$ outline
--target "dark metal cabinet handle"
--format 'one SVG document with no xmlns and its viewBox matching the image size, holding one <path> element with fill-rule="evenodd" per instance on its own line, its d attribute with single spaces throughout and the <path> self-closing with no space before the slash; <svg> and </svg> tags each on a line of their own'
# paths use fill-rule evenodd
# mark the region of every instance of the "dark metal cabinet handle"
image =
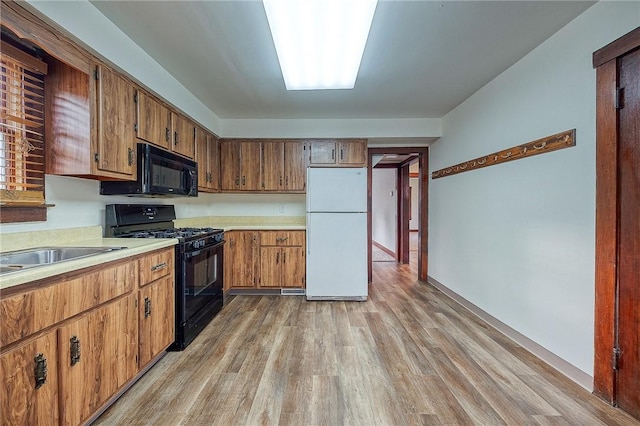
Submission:
<svg viewBox="0 0 640 426">
<path fill-rule="evenodd" d="M 132 148 L 128 148 L 128 165 L 131 166 L 133 165 L 135 160 L 134 155 L 134 151 Z"/>
<path fill-rule="evenodd" d="M 342 161 L 344 158 L 343 153 L 343 149 L 340 149 L 340 160 Z"/>
<path fill-rule="evenodd" d="M 235 179 L 235 185 L 238 186 L 240 185 L 240 179 L 241 178 L 237 177 Z"/>
<path fill-rule="evenodd" d="M 242 176 L 242 186 L 245 186 L 246 182 L 245 176 Z"/>
<path fill-rule="evenodd" d="M 284 251 L 282 255 L 282 261 L 284 265 L 286 262 L 286 254 Z"/>
<path fill-rule="evenodd" d="M 34 366 L 35 388 L 37 389 L 46 383 L 47 376 L 48 370 L 47 365 L 47 361 L 42 353 L 38 353 L 34 358 L 35 365 Z"/>
<path fill-rule="evenodd" d="M 150 299 L 146 297 L 144 300 L 144 314 L 145 318 L 149 317 L 151 314 L 151 301 Z"/>
<path fill-rule="evenodd" d="M 178 145 L 179 141 L 179 136 L 178 132 L 174 132 L 174 145 Z"/>
<path fill-rule="evenodd" d="M 77 336 L 72 336 L 70 340 L 70 362 L 71 366 L 75 365 L 76 364 L 80 361 L 80 342 Z"/>
<path fill-rule="evenodd" d="M 331 158 L 333 160 L 335 160 L 335 149 L 332 149 L 332 153 Z"/>
<path fill-rule="evenodd" d="M 150 268 L 151 270 L 151 272 L 155 272 L 164 268 L 167 267 L 167 263 L 166 262 L 162 262 L 162 263 L 155 265 Z"/>
<path fill-rule="evenodd" d="M 276 255 L 276 264 L 280 263 L 279 262 L 279 253 L 280 255 L 279 251 Z"/>
</svg>

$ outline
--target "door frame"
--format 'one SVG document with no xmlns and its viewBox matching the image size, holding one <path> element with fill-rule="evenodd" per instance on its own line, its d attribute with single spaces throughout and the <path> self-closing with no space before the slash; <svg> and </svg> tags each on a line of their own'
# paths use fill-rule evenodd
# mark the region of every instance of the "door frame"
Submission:
<svg viewBox="0 0 640 426">
<path fill-rule="evenodd" d="M 616 390 L 616 373 L 613 367 L 613 353 L 616 343 L 616 314 L 618 243 L 618 203 L 619 199 L 618 172 L 619 127 L 616 103 L 616 89 L 618 85 L 618 58 L 640 47 L 640 27 L 639 27 L 593 53 L 593 66 L 596 70 L 596 233 L 595 256 L 594 369 L 594 394 L 615 405 L 617 399 Z"/>
<path fill-rule="evenodd" d="M 418 280 L 426 282 L 428 277 L 428 159 L 429 147 L 389 147 L 385 148 L 368 148 L 368 216 L 367 220 L 368 232 L 368 278 L 370 283 L 372 279 L 372 186 L 373 155 L 394 154 L 400 155 L 417 154 L 417 158 L 419 171 L 418 188 L 419 215 L 418 238 Z M 408 203 L 409 167 L 409 162 L 393 166 L 398 169 L 398 200 L 399 204 L 398 215 L 399 223 L 407 221 L 407 229 L 398 233 L 398 251 L 397 249 L 398 259 L 402 262 L 404 256 L 402 248 L 408 240 L 408 218 L 410 213 L 405 203 Z M 406 256 L 408 260 L 408 244 Z"/>
</svg>

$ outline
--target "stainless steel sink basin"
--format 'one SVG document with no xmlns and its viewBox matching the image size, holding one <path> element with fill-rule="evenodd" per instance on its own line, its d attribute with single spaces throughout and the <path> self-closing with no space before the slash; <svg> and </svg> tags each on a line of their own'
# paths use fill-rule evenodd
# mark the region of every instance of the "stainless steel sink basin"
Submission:
<svg viewBox="0 0 640 426">
<path fill-rule="evenodd" d="M 127 247 L 45 247 L 0 253 L 0 274 L 18 271 L 27 268 L 46 265 L 90 256 L 104 253 L 125 248 Z"/>
</svg>

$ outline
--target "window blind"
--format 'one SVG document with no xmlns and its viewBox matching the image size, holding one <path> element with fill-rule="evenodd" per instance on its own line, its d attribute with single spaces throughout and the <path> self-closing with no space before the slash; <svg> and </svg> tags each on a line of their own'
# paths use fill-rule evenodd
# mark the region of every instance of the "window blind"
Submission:
<svg viewBox="0 0 640 426">
<path fill-rule="evenodd" d="M 45 204 L 44 191 L 44 103 L 44 75 L 46 71 L 46 64 L 14 47 L 3 42 L 0 54 L 0 188 L 0 205 L 5 206 L 17 205 L 22 206 Z"/>
</svg>

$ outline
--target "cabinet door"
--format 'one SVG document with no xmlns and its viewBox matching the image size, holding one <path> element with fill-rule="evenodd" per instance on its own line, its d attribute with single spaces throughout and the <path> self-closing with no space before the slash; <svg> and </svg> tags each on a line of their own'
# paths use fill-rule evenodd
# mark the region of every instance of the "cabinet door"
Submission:
<svg viewBox="0 0 640 426">
<path fill-rule="evenodd" d="M 241 179 L 240 177 L 241 190 L 246 191 L 257 191 L 261 190 L 262 183 L 261 180 L 262 175 L 261 170 L 261 143 L 253 141 L 240 141 L 240 161 Z"/>
<path fill-rule="evenodd" d="M 285 184 L 284 189 L 287 191 L 304 191 L 306 188 L 306 146 L 304 142 L 298 141 L 289 141 L 284 143 L 284 166 Z"/>
<path fill-rule="evenodd" d="M 220 186 L 222 191 L 235 191 L 240 190 L 240 149 L 239 142 L 228 140 L 224 140 L 220 142 L 220 160 L 221 164 L 220 173 Z"/>
<path fill-rule="evenodd" d="M 173 138 L 173 143 L 172 150 L 179 154 L 180 154 L 192 159 L 195 157 L 195 125 L 189 120 L 183 116 L 172 112 Z"/>
<path fill-rule="evenodd" d="M 259 253 L 259 235 L 257 231 L 234 231 L 225 233 L 227 240 L 227 245 L 225 248 L 225 258 L 224 279 L 226 288 L 237 287 L 255 287 L 257 283 L 260 251 Z"/>
<path fill-rule="evenodd" d="M 284 180 L 284 164 L 285 160 L 284 143 L 272 141 L 274 142 L 262 142 L 262 153 L 263 183 L 262 188 L 266 191 L 282 191 L 285 189 Z"/>
<path fill-rule="evenodd" d="M 78 425 L 86 420 L 129 380 L 137 373 L 138 325 L 134 293 L 96 309 L 59 328 L 60 391 L 61 425 Z"/>
<path fill-rule="evenodd" d="M 54 330 L 28 343 L 10 351 L 0 356 L 0 382 L 3 386 L 3 395 L 0 401 L 1 425 L 58 425 L 59 414 L 58 409 L 58 360 L 56 331 Z M 37 384 L 36 377 L 36 371 L 41 378 Z M 38 372 L 38 364 L 41 368 Z"/>
<path fill-rule="evenodd" d="M 318 165 L 323 164 L 336 164 L 336 145 L 335 141 L 316 140 L 310 142 L 310 164 Z"/>
<path fill-rule="evenodd" d="M 209 188 L 209 175 L 210 171 L 209 160 L 209 148 L 207 134 L 203 129 L 196 127 L 195 148 L 195 161 L 197 162 L 198 170 L 198 190 L 206 192 Z"/>
<path fill-rule="evenodd" d="M 215 136 L 207 132 L 207 137 L 209 152 L 208 151 L 209 161 L 209 183 L 208 188 L 213 192 L 218 192 L 220 189 L 220 167 L 221 163 L 220 156 L 220 143 L 219 139 Z"/>
<path fill-rule="evenodd" d="M 137 103 L 136 101 L 137 118 L 136 122 L 137 126 L 136 135 L 138 139 L 160 146 L 167 150 L 171 150 L 171 113 L 164 105 L 157 101 L 142 90 L 136 92 Z"/>
<path fill-rule="evenodd" d="M 280 247 L 262 247 L 260 251 L 260 287 L 281 287 L 282 273 L 282 255 Z"/>
<path fill-rule="evenodd" d="M 280 285 L 283 287 L 289 287 L 304 288 L 305 272 L 306 267 L 305 262 L 305 247 L 284 247 L 280 249 L 281 251 L 281 268 L 282 268 Z"/>
<path fill-rule="evenodd" d="M 174 276 L 170 275 L 140 289 L 138 302 L 139 310 L 138 314 L 139 324 L 139 365 L 141 369 L 157 355 L 168 347 L 175 339 Z"/>
<path fill-rule="evenodd" d="M 343 165 L 358 166 L 367 166 L 367 144 L 366 140 L 351 140 L 349 141 L 339 141 L 338 159 L 338 163 Z"/>
<path fill-rule="evenodd" d="M 134 103 L 134 88 L 128 81 L 106 67 L 101 65 L 97 65 L 97 109 L 98 113 L 97 120 L 97 169 L 121 175 L 129 179 L 135 178 L 136 169 L 135 142 L 135 136 L 133 128 L 135 118 Z"/>
</svg>

